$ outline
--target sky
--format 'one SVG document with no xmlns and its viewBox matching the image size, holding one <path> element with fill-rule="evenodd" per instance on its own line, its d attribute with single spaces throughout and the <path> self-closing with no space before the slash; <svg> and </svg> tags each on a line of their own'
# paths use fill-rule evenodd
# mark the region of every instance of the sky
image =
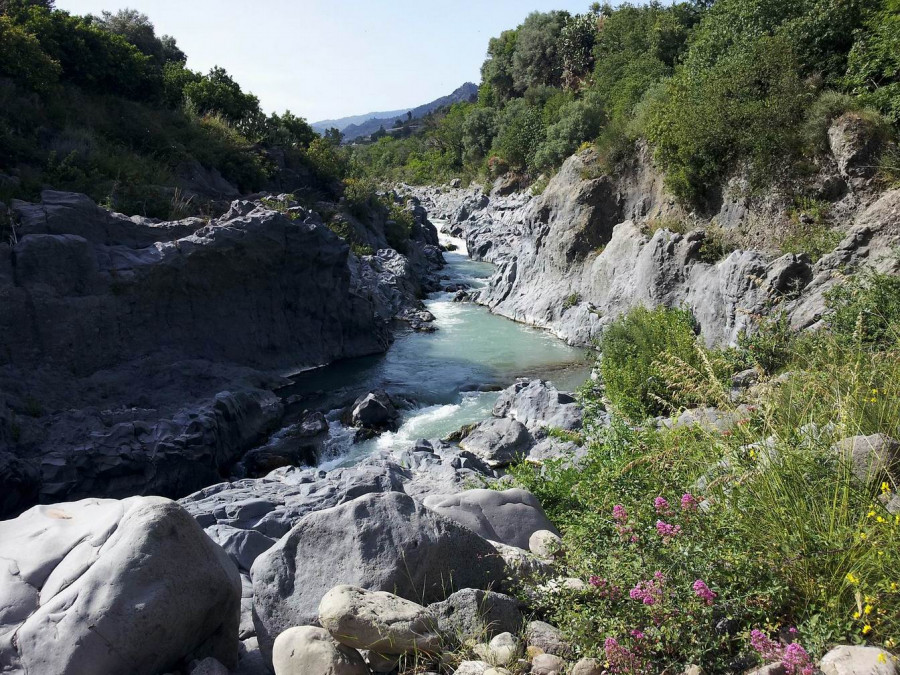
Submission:
<svg viewBox="0 0 900 675">
<path fill-rule="evenodd" d="M 159 34 L 172 34 L 188 57 L 188 68 L 205 72 L 215 65 L 223 66 L 243 87 L 258 96 L 266 112 L 290 111 L 312 122 L 377 111 L 411 108 L 446 95 L 468 80 L 477 83 L 489 38 L 519 24 L 530 12 L 564 9 L 573 13 L 586 12 L 591 0 L 323 0 L 78 0 L 56 0 L 56 7 L 78 15 L 130 7 L 149 15 Z"/>
</svg>

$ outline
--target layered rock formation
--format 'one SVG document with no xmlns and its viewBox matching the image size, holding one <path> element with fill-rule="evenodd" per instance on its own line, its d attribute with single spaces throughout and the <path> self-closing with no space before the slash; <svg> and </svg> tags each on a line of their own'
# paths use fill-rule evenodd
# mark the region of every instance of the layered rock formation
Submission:
<svg viewBox="0 0 900 675">
<path fill-rule="evenodd" d="M 383 222 L 371 218 L 367 236 L 378 253 L 360 257 L 317 216 L 282 196 L 258 202 L 237 201 L 220 218 L 162 222 L 107 212 L 82 195 L 46 191 L 39 205 L 14 201 L 15 239 L 0 245 L 0 296 L 5 304 L 0 323 L 0 464 L 8 469 L 0 475 L 0 514 L 13 512 L 39 500 L 46 502 L 101 496 L 148 494 L 178 497 L 221 480 L 237 460 L 279 426 L 286 408 L 273 391 L 287 382 L 280 374 L 388 349 L 394 320 L 423 310 L 419 297 L 442 261 L 434 229 L 419 206 L 409 203 L 415 222 L 406 257 L 387 247 Z"/>
<path fill-rule="evenodd" d="M 769 312 L 776 304 L 788 311 L 796 328 L 815 325 L 824 310 L 823 296 L 846 272 L 867 264 L 887 272 L 896 269 L 896 256 L 888 255 L 900 240 L 900 190 L 876 195 L 855 174 L 855 154 L 833 139 L 834 165 L 819 182 L 822 195 L 831 194 L 836 182 L 841 186 L 831 208 L 845 224 L 837 227 L 846 235 L 836 250 L 815 263 L 803 254 L 776 255 L 764 250 L 738 250 L 719 256 L 716 232 L 743 231 L 749 240 L 765 223 L 776 223 L 790 204 L 776 194 L 754 199 L 727 192 L 716 213 L 704 217 L 686 213 L 665 193 L 662 175 L 655 169 L 648 149 L 642 147 L 632 164 L 615 177 L 598 173 L 598 158 L 591 149 L 570 158 L 539 197 L 521 193 L 505 196 L 503 190 L 425 188 L 417 192 L 433 216 L 449 220 L 450 231 L 466 239 L 471 256 L 498 264 L 497 273 L 475 300 L 514 320 L 546 328 L 575 345 L 590 345 L 616 316 L 637 305 L 685 306 L 692 310 L 708 343 L 729 343 L 752 324 L 753 317 Z M 694 222 L 693 231 L 683 234 L 667 230 L 666 222 Z M 760 244 L 773 238 L 773 232 L 757 232 Z"/>
</svg>

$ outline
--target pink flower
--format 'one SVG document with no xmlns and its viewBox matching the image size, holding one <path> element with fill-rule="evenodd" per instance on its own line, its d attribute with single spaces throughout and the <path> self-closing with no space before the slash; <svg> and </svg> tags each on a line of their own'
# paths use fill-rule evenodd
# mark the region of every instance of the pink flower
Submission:
<svg viewBox="0 0 900 675">
<path fill-rule="evenodd" d="M 613 519 L 617 521 L 623 521 L 627 520 L 627 513 L 623 505 L 618 504 L 613 507 Z"/>
<path fill-rule="evenodd" d="M 685 493 L 681 499 L 681 509 L 684 511 L 693 511 L 697 510 L 698 506 L 698 501 L 693 495 L 689 493 Z"/>
<path fill-rule="evenodd" d="M 807 651 L 798 643 L 792 643 L 785 646 L 772 640 L 760 630 L 754 629 L 751 633 L 751 645 L 765 661 L 781 661 L 787 675 L 814 675 L 816 669 Z M 796 634 L 796 630 L 789 631 L 792 636 Z"/>
<path fill-rule="evenodd" d="M 615 638 L 609 637 L 605 640 L 604 647 L 606 658 L 609 663 L 609 671 L 616 674 L 636 673 L 641 672 L 644 666 L 638 654 L 624 646 L 619 644 Z"/>
<path fill-rule="evenodd" d="M 695 594 L 700 598 L 705 601 L 707 605 L 713 605 L 717 594 L 710 590 L 706 583 L 699 579 L 694 582 L 692 587 Z"/>
<path fill-rule="evenodd" d="M 656 527 L 657 532 L 665 541 L 676 536 L 681 533 L 681 526 L 669 524 L 662 520 L 657 520 Z"/>
<path fill-rule="evenodd" d="M 588 582 L 589 584 L 595 587 L 604 587 L 607 583 L 605 579 L 601 579 L 598 575 L 590 575 Z"/>
<path fill-rule="evenodd" d="M 636 640 L 641 640 L 645 638 L 645 635 L 639 630 L 635 629 L 630 632 L 630 633 L 632 637 Z"/>
<path fill-rule="evenodd" d="M 634 600 L 639 601 L 646 605 L 651 606 L 663 600 L 663 586 L 665 579 L 661 572 L 657 571 L 654 575 L 654 579 L 639 582 L 629 593 L 629 597 Z"/>
<path fill-rule="evenodd" d="M 654 505 L 655 509 L 658 514 L 665 514 L 669 512 L 669 504 L 667 500 L 662 496 L 658 496 L 654 501 Z"/>
</svg>

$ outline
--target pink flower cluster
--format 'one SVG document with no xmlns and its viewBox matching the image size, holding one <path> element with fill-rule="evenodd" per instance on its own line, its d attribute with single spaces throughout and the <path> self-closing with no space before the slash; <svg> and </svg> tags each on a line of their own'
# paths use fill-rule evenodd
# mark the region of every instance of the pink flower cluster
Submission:
<svg viewBox="0 0 900 675">
<path fill-rule="evenodd" d="M 663 598 L 665 578 L 661 571 L 654 572 L 654 578 L 649 580 L 639 582 L 629 593 L 630 598 L 651 606 L 661 602 Z"/>
<path fill-rule="evenodd" d="M 670 513 L 670 506 L 668 501 L 662 496 L 658 496 L 654 501 L 654 506 L 656 513 L 661 515 L 665 515 Z"/>
<path fill-rule="evenodd" d="M 704 581 L 697 579 L 692 586 L 694 593 L 708 605 L 713 605 L 717 594 L 710 589 Z"/>
<path fill-rule="evenodd" d="M 618 599 L 621 595 L 621 590 L 616 586 L 609 583 L 608 580 L 602 578 L 596 575 L 591 575 L 588 580 L 588 583 L 592 586 L 597 589 L 600 596 L 612 600 Z"/>
<path fill-rule="evenodd" d="M 682 511 L 686 511 L 691 512 L 697 510 L 699 506 L 699 502 L 693 495 L 689 493 L 685 493 L 681 499 L 681 507 Z"/>
<path fill-rule="evenodd" d="M 662 520 L 658 520 L 656 523 L 656 529 L 658 534 L 666 541 L 670 540 L 680 534 L 682 529 L 680 525 L 669 524 Z"/>
<path fill-rule="evenodd" d="M 807 651 L 798 643 L 783 645 L 772 640 L 765 633 L 755 628 L 751 633 L 751 647 L 760 654 L 764 661 L 781 661 L 787 675 L 814 675 L 816 669 Z M 791 629 L 791 635 L 795 634 L 797 629 Z"/>
<path fill-rule="evenodd" d="M 638 673 L 642 671 L 644 667 L 642 660 L 638 653 L 622 645 L 614 637 L 608 637 L 605 641 L 604 646 L 606 658 L 609 664 L 609 671 L 618 675 Z"/>
<path fill-rule="evenodd" d="M 629 522 L 627 511 L 623 505 L 618 504 L 613 507 L 613 518 L 615 525 L 616 532 L 624 539 L 630 540 L 633 544 L 637 542 L 639 538 L 634 532 L 634 528 Z"/>
</svg>

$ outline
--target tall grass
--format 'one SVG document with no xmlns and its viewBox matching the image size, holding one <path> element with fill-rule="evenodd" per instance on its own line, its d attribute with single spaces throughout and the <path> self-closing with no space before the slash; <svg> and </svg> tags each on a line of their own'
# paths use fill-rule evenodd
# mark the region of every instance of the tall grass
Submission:
<svg viewBox="0 0 900 675">
<path fill-rule="evenodd" d="M 642 358 L 650 358 L 653 366 L 640 372 L 664 380 L 673 411 L 700 401 L 717 406 L 723 416 L 736 422 L 723 431 L 693 426 L 659 430 L 648 421 L 636 425 L 634 395 L 621 396 L 617 389 L 591 387 L 582 392 L 587 410 L 587 458 L 577 467 L 560 462 L 515 467 L 514 476 L 541 498 L 547 512 L 564 532 L 566 572 L 592 582 L 592 590 L 541 596 L 539 609 L 569 632 L 586 652 L 626 664 L 619 671 L 663 672 L 696 662 L 711 673 L 748 668 L 758 659 L 748 639 L 755 628 L 776 639 L 799 641 L 816 658 L 836 643 L 868 643 L 893 649 L 900 640 L 900 519 L 884 506 L 897 487 L 890 473 L 860 476 L 848 456 L 835 447 L 841 439 L 878 433 L 900 439 L 900 295 L 893 278 L 869 275 L 847 283 L 842 291 L 831 296 L 826 330 L 802 335 L 777 330 L 726 352 L 710 352 L 695 341 L 692 361 L 683 358 L 683 336 L 673 351 L 646 340 L 621 356 L 604 354 L 603 373 L 632 368 Z M 734 401 L 723 388 L 722 365 L 730 363 L 733 370 L 755 363 L 765 341 L 763 353 L 779 353 L 760 371 L 763 381 Z M 592 421 L 604 396 L 615 417 L 610 427 Z M 651 605 L 641 601 L 649 588 L 656 594 Z M 631 419 L 616 417 L 623 402 Z M 659 389 L 643 389 L 649 403 Z M 643 344 L 654 354 L 636 354 Z"/>
</svg>

